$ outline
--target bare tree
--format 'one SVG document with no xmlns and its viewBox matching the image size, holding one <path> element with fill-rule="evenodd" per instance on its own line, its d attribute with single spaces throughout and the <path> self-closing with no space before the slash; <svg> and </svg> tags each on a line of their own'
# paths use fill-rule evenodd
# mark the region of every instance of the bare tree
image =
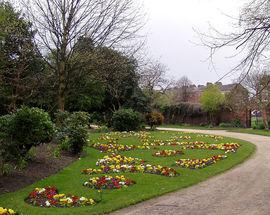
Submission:
<svg viewBox="0 0 270 215">
<path fill-rule="evenodd" d="M 142 88 L 148 97 L 149 97 L 151 106 L 154 106 L 155 101 L 159 98 L 160 94 L 165 94 L 168 89 L 174 85 L 172 80 L 167 77 L 166 78 L 167 74 L 168 68 L 163 64 L 158 61 L 149 61 L 140 71 L 140 80 L 139 80 L 141 88 Z"/>
<path fill-rule="evenodd" d="M 265 128 L 269 128 L 268 122 L 269 120 L 269 116 L 270 96 L 270 76 L 269 72 L 265 71 L 261 72 L 258 70 L 254 70 L 244 77 L 242 83 L 249 91 L 250 95 L 250 99 L 251 107 L 262 112 L 262 117 Z"/>
<path fill-rule="evenodd" d="M 150 91 L 157 90 L 161 92 L 165 92 L 172 84 L 172 81 L 166 77 L 168 69 L 165 65 L 157 61 L 153 61 L 149 63 L 148 63 L 145 67 L 141 69 L 140 76 L 140 84 L 142 88 L 148 91 Z"/>
<path fill-rule="evenodd" d="M 269 15 L 270 5 L 270 1 L 266 0 L 251 0 L 250 2 L 244 5 L 240 12 L 240 14 L 236 21 L 234 25 L 234 31 L 230 33 L 224 33 L 220 32 L 216 29 L 210 25 L 210 32 L 206 34 L 200 33 L 201 37 L 202 43 L 210 49 L 210 60 L 216 52 L 222 48 L 227 47 L 234 47 L 236 51 L 234 55 L 239 55 L 243 56 L 239 63 L 230 71 L 224 75 L 221 79 L 225 77 L 231 73 L 237 70 L 241 70 L 242 73 L 246 75 L 250 72 L 256 62 L 258 62 L 262 57 L 266 57 L 268 50 L 269 52 L 270 36 L 270 19 Z M 243 75 L 242 78 L 246 78 Z"/>
<path fill-rule="evenodd" d="M 76 57 L 74 53 L 74 47 L 80 37 L 90 37 L 95 46 L 105 46 L 120 49 L 124 48 L 129 49 L 136 46 L 139 36 L 139 32 L 143 26 L 141 8 L 136 5 L 135 1 L 131 0 L 23 0 L 23 9 L 33 24 L 33 28 L 37 30 L 36 41 L 40 49 L 40 53 L 44 56 L 48 56 L 50 53 L 50 58 L 45 58 L 50 67 L 54 70 L 58 77 L 58 108 L 63 111 L 65 107 L 65 98 L 68 78 L 70 71 L 75 68 L 71 63 Z M 75 64 L 76 68 L 81 65 Z"/>
<path fill-rule="evenodd" d="M 183 102 L 188 102 L 189 99 L 191 95 L 192 91 L 192 83 L 188 78 L 187 76 L 183 76 L 176 82 L 175 91 L 174 100 L 178 102 L 176 103 Z"/>
</svg>

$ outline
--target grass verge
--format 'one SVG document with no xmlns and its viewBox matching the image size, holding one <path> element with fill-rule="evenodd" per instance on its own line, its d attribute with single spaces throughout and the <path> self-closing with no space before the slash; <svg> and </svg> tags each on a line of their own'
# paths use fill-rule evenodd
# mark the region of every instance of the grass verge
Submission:
<svg viewBox="0 0 270 215">
<path fill-rule="evenodd" d="M 201 126 L 183 125 L 174 125 L 168 124 L 170 125 L 163 125 L 159 127 L 170 128 L 188 129 L 209 130 L 226 130 L 226 131 L 242 133 L 252 134 L 266 136 L 270 136 L 270 130 L 257 129 L 247 128 L 229 128 L 215 127 Z"/>
</svg>

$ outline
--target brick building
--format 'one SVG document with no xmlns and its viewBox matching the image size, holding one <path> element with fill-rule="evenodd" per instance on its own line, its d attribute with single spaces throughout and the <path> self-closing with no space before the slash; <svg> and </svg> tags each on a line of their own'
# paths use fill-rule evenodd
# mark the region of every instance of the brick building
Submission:
<svg viewBox="0 0 270 215">
<path fill-rule="evenodd" d="M 194 85 L 190 86 L 190 94 L 187 102 L 191 103 L 196 104 L 200 103 L 200 99 L 203 92 L 208 85 L 213 84 L 208 82 L 206 85 L 197 85 L 199 86 Z M 230 92 L 236 85 L 237 84 L 228 84 L 224 85 L 220 82 L 216 82 L 215 84 L 219 86 L 220 91 L 225 94 Z"/>
</svg>

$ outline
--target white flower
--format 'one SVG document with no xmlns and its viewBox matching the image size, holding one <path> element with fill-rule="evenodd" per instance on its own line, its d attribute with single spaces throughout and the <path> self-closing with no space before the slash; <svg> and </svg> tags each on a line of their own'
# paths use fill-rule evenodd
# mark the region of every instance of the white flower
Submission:
<svg viewBox="0 0 270 215">
<path fill-rule="evenodd" d="M 46 201 L 45 203 L 48 208 L 50 205 L 51 205 L 49 201 Z"/>
<path fill-rule="evenodd" d="M 45 190 L 45 188 L 43 188 L 37 192 L 39 193 L 39 194 L 44 192 Z"/>
<path fill-rule="evenodd" d="M 74 201 L 72 199 L 68 197 L 67 200 L 68 203 L 72 203 Z"/>
<path fill-rule="evenodd" d="M 81 197 L 80 200 L 81 201 L 85 201 L 87 199 L 85 197 Z"/>
</svg>

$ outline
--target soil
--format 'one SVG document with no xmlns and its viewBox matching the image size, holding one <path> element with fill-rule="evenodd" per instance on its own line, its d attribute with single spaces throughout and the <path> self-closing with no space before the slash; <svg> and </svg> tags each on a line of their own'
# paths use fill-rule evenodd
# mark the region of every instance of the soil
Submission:
<svg viewBox="0 0 270 215">
<path fill-rule="evenodd" d="M 10 175 L 6 176 L 0 176 L 0 194 L 17 191 L 18 190 L 34 183 L 38 181 L 56 173 L 73 162 L 79 158 L 75 157 L 67 153 L 62 153 L 60 157 L 56 158 L 53 154 L 54 149 L 56 148 L 56 144 L 44 144 L 36 147 L 34 159 L 30 161 L 25 169 L 21 170 L 17 170 L 13 171 Z"/>
<path fill-rule="evenodd" d="M 270 206 L 269 202 L 270 198 L 270 137 L 221 131 L 191 130 L 184 129 L 186 131 L 227 136 L 244 140 L 254 143 L 257 147 L 256 153 L 248 160 L 223 174 L 210 178 L 210 179 L 188 188 L 140 203 L 112 213 L 115 215 L 145 215 L 143 214 L 152 215 L 176 215 L 249 215 L 270 215 Z M 164 130 L 184 131 L 179 129 L 161 129 Z"/>
</svg>

